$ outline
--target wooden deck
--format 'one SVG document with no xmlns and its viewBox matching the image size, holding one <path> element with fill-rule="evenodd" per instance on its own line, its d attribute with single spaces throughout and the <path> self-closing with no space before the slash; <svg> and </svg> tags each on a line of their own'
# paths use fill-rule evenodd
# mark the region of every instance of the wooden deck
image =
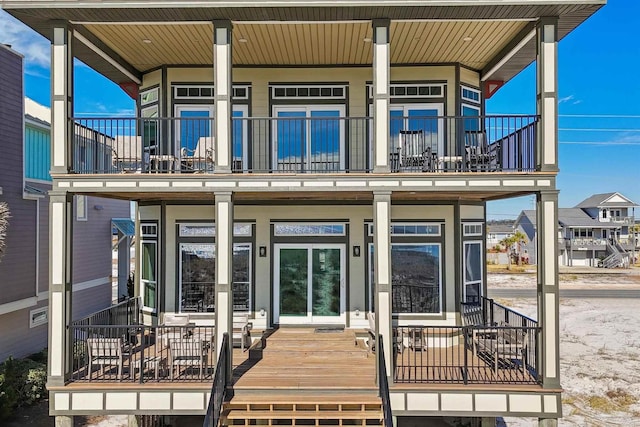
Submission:
<svg viewBox="0 0 640 427">
<path fill-rule="evenodd" d="M 356 341 L 355 331 L 330 332 L 318 333 L 314 329 L 282 328 L 272 332 L 246 353 L 247 358 L 240 363 L 234 362 L 233 388 L 238 391 L 243 390 L 279 389 L 286 390 L 377 390 L 375 379 L 375 356 L 369 353 L 360 341 Z"/>
</svg>

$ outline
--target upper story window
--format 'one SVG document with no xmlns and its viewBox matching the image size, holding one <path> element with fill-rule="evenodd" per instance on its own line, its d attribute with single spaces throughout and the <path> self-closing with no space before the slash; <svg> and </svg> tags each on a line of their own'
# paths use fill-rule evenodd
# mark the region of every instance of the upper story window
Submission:
<svg viewBox="0 0 640 427">
<path fill-rule="evenodd" d="M 299 224 L 284 223 L 282 224 L 274 224 L 274 236 L 324 236 L 341 236 L 345 235 L 345 231 L 346 229 L 344 224 Z"/>
<path fill-rule="evenodd" d="M 159 89 L 160 88 L 156 87 L 141 92 L 140 95 L 140 105 L 144 107 L 145 106 L 156 103 L 159 101 Z"/>
<path fill-rule="evenodd" d="M 404 236 L 408 237 L 417 236 L 441 236 L 441 224 L 433 223 L 393 223 L 390 228 L 390 232 L 391 236 Z M 370 223 L 368 226 L 368 236 L 374 236 L 374 224 Z"/>
<path fill-rule="evenodd" d="M 461 93 L 461 97 L 462 101 L 479 104 L 481 100 L 481 94 L 480 90 L 476 89 L 466 86 L 460 86 Z"/>
<path fill-rule="evenodd" d="M 337 99 L 342 100 L 346 99 L 346 85 L 273 85 L 270 87 L 272 100 L 297 99 Z"/>
<path fill-rule="evenodd" d="M 390 96 L 397 99 L 408 98 L 443 98 L 445 95 L 445 91 L 446 83 L 393 83 L 389 85 L 389 90 Z M 373 86 L 368 83 L 367 88 L 369 98 L 373 99 Z"/>
<path fill-rule="evenodd" d="M 213 99 L 215 95 L 215 90 L 213 85 L 174 85 L 173 88 L 174 100 L 188 100 L 209 99 Z M 233 99 L 236 100 L 245 100 L 249 99 L 249 86 L 245 85 L 235 85 L 232 87 Z"/>
<path fill-rule="evenodd" d="M 464 224 L 463 231 L 464 236 L 482 236 L 483 227 L 483 223 L 466 223 L 468 224 Z"/>
</svg>

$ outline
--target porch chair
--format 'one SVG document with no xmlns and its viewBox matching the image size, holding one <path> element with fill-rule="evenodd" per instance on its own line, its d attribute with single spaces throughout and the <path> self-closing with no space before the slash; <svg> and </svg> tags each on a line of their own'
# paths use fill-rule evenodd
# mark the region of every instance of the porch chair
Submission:
<svg viewBox="0 0 640 427">
<path fill-rule="evenodd" d="M 491 150 L 487 141 L 486 131 L 465 131 L 465 160 L 466 170 L 475 171 L 487 171 L 491 170 L 491 166 L 495 163 L 497 154 L 495 150 Z"/>
<path fill-rule="evenodd" d="M 233 314 L 233 343 L 240 341 L 240 344 L 242 351 L 251 346 L 250 329 L 247 314 Z"/>
<path fill-rule="evenodd" d="M 202 379 L 204 367 L 208 357 L 208 347 L 204 345 L 202 339 L 197 338 L 173 338 L 169 339 L 169 369 L 170 379 L 172 380 L 174 376 L 174 370 L 178 369 L 178 377 L 180 367 L 199 367 L 199 378 Z"/>
<path fill-rule="evenodd" d="M 370 353 L 375 351 L 377 334 L 375 322 L 375 313 L 369 311 L 368 316 L 368 321 L 369 327 L 366 329 L 369 334 L 369 339 L 367 343 L 368 351 Z"/>
<path fill-rule="evenodd" d="M 121 381 L 124 362 L 124 358 L 129 356 L 126 350 L 125 344 L 122 338 L 116 338 L 96 337 L 87 339 L 87 343 L 89 358 L 88 375 L 90 381 L 92 374 L 94 365 L 101 365 L 104 373 L 104 366 L 116 366 L 118 370 L 117 378 Z"/>
<path fill-rule="evenodd" d="M 426 146 L 424 134 L 424 130 L 401 130 L 399 134 L 399 166 L 403 169 L 414 171 L 430 172 L 434 170 L 435 162 L 431 147 Z"/>
<path fill-rule="evenodd" d="M 214 168 L 215 151 L 214 144 L 215 139 L 212 137 L 200 137 L 197 142 L 195 149 L 191 150 L 183 146 L 180 151 L 181 157 L 181 167 L 183 171 L 192 172 L 212 172 Z"/>
</svg>

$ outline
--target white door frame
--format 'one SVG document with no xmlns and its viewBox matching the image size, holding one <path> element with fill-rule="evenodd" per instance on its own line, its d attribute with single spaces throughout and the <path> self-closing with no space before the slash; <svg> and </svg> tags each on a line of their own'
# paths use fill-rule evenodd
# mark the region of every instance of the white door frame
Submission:
<svg viewBox="0 0 640 427">
<path fill-rule="evenodd" d="M 400 104 L 389 104 L 389 111 L 403 111 L 403 122 L 410 120 L 408 112 L 411 110 L 437 110 L 438 132 L 437 138 L 438 148 L 437 154 L 440 156 L 444 155 L 444 103 L 404 103 Z"/>
<path fill-rule="evenodd" d="M 181 140 L 181 133 L 180 129 L 181 119 L 180 112 L 185 111 L 209 111 L 209 119 L 214 119 L 214 105 L 210 104 L 174 104 L 174 117 L 176 118 L 174 138 L 174 152 L 177 158 L 180 156 Z M 213 138 L 214 130 L 212 121 L 211 124 L 211 130 L 210 128 L 211 135 Z"/>
<path fill-rule="evenodd" d="M 273 309 L 274 315 L 273 322 L 277 324 L 346 324 L 346 245 L 341 243 L 314 244 L 296 243 L 289 243 L 285 244 L 275 244 L 273 249 L 274 253 L 273 270 L 274 283 L 273 292 Z M 313 249 L 340 249 L 340 315 L 336 316 L 312 316 L 312 265 L 311 254 Z M 307 267 L 309 273 L 307 277 L 307 316 L 280 316 L 280 273 L 279 269 L 280 259 L 280 249 L 307 249 L 309 260 Z"/>
<path fill-rule="evenodd" d="M 345 149 L 345 123 L 346 107 L 344 104 L 294 105 L 289 104 L 287 105 L 274 105 L 272 108 L 272 118 L 278 120 L 278 112 L 305 112 L 305 119 L 310 119 L 312 111 L 339 111 L 339 128 L 340 136 L 339 147 L 340 153 L 339 155 L 340 169 L 344 171 L 346 154 Z M 277 124 L 272 125 L 272 166 L 273 170 L 277 170 L 278 154 L 277 150 L 278 146 L 277 135 Z M 305 160 L 304 164 L 305 170 L 309 168 L 311 160 L 311 127 L 307 124 L 305 127 L 306 135 Z M 331 119 L 329 116 L 327 120 Z"/>
</svg>

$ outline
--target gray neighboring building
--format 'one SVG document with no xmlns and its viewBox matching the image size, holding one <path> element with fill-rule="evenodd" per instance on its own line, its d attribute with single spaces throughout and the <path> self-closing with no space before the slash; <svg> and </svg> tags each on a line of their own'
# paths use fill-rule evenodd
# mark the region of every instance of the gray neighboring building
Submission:
<svg viewBox="0 0 640 427">
<path fill-rule="evenodd" d="M 513 235 L 514 231 L 514 224 L 488 224 L 487 229 L 486 246 L 487 250 L 493 248 L 498 244 L 504 239 L 509 237 Z"/>
<path fill-rule="evenodd" d="M 627 266 L 634 251 L 638 250 L 638 239 L 633 235 L 632 226 L 634 222 L 634 209 L 637 204 L 621 194 L 616 192 L 593 195 L 578 204 L 573 208 L 558 208 L 558 226 L 559 264 L 566 266 L 601 266 L 610 267 Z M 535 210 L 523 210 L 516 221 L 515 228 L 521 231 L 527 236 L 528 242 L 521 246 L 521 250 L 528 252 L 531 263 L 537 263 L 535 245 L 536 223 Z"/>
<path fill-rule="evenodd" d="M 0 91 L 3 95 L 0 104 L 0 134 L 3 154 L 0 158 L 0 201 L 8 203 L 11 215 L 6 241 L 6 252 L 0 263 L 0 363 L 10 356 L 22 357 L 41 350 L 47 346 L 49 260 L 49 207 L 48 192 L 52 186 L 49 174 L 50 162 L 50 110 L 23 97 L 23 56 L 8 47 L 0 44 Z M 111 242 L 111 218 L 129 216 L 129 203 L 92 197 L 76 196 L 83 199 L 73 221 L 74 257 L 74 295 L 73 318 L 79 318 L 111 304 L 112 299 L 111 280 L 112 269 Z"/>
</svg>

